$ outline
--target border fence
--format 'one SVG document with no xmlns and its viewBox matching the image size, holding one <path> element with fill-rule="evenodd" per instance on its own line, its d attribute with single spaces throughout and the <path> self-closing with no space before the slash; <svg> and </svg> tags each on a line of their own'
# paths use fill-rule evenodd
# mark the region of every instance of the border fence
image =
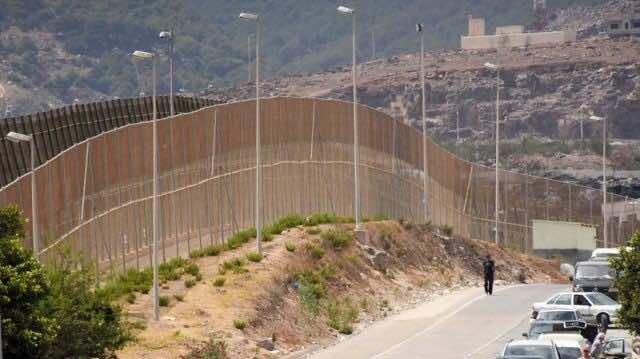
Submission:
<svg viewBox="0 0 640 359">
<path fill-rule="evenodd" d="M 132 123 L 151 120 L 152 116 L 152 97 L 143 98 L 119 99 L 108 101 L 72 105 L 47 111 L 15 117 L 0 119 L 0 132 L 3 136 L 0 140 L 0 187 L 5 185 L 22 175 L 30 171 L 29 153 L 27 147 L 14 146 L 5 139 L 4 135 L 11 131 L 35 136 L 36 148 L 36 163 L 41 164 L 52 158 L 59 153 L 77 143 L 106 131 Z M 176 96 L 174 100 L 174 107 L 175 113 L 184 113 L 215 104 L 213 100 L 200 98 Z M 170 96 L 158 96 L 157 100 L 159 117 L 169 116 L 170 110 Z"/>
<path fill-rule="evenodd" d="M 69 247 L 88 262 L 97 263 L 99 270 L 137 268 L 148 265 L 151 245 L 152 159 L 152 122 L 132 122 L 75 143 L 36 169 L 40 258 L 45 262 L 55 260 L 61 247 Z M 255 100 L 212 106 L 158 120 L 159 213 L 159 254 L 162 261 L 210 244 L 222 242 L 236 231 L 250 227 L 254 224 L 255 166 Z M 435 225 L 451 225 L 455 234 L 485 240 L 494 240 L 494 169 L 464 161 L 429 140 L 426 154 L 427 169 L 423 171 L 422 133 L 384 113 L 365 106 L 359 106 L 361 205 L 363 216 L 380 215 L 423 223 L 425 216 Z M 353 145 L 352 104 L 343 101 L 303 98 L 272 98 L 261 101 L 263 188 L 263 224 L 290 213 L 332 212 L 349 216 L 353 214 Z M 534 219 L 569 221 L 598 225 L 602 223 L 601 190 L 501 170 L 500 175 L 500 244 L 525 252 L 531 251 L 531 224 Z M 30 175 L 23 175 L 0 190 L 0 206 L 15 202 L 31 217 Z M 622 243 L 636 226 L 635 218 L 622 221 L 612 217 L 609 236 L 611 245 Z M 427 214 L 423 205 L 423 177 L 427 175 Z M 610 194 L 609 202 L 623 201 L 622 197 Z M 24 246 L 32 247 L 27 239 Z"/>
</svg>

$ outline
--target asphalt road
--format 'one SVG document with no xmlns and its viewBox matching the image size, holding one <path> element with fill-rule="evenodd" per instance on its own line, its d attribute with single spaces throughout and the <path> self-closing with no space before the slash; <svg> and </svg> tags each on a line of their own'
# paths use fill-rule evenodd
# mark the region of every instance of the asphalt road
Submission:
<svg viewBox="0 0 640 359">
<path fill-rule="evenodd" d="M 310 357 L 314 359 L 363 358 L 379 359 L 448 358 L 495 358 L 509 339 L 520 339 L 527 328 L 532 303 L 543 300 L 555 293 L 566 289 L 566 285 L 524 285 L 511 287 L 496 288 L 493 296 L 486 296 L 481 288 L 468 289 L 435 300 L 375 324 L 361 333 L 338 344 L 315 354 Z"/>
</svg>

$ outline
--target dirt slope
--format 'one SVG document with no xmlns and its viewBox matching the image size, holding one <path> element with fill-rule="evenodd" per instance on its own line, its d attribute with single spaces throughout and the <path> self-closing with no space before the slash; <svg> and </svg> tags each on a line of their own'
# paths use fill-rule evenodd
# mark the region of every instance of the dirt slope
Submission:
<svg viewBox="0 0 640 359">
<path fill-rule="evenodd" d="M 353 320 L 353 330 L 360 330 L 369 323 L 455 288 L 480 285 L 481 258 L 489 252 L 496 258 L 498 283 L 564 281 L 556 263 L 515 253 L 486 242 L 438 235 L 437 230 L 404 222 L 384 221 L 365 224 L 367 234 L 337 247 L 320 233 L 334 229 L 349 236 L 353 233 L 353 225 L 347 224 L 292 228 L 264 245 L 266 256 L 260 263 L 248 262 L 240 273 L 226 272 L 224 286 L 216 287 L 211 282 L 220 277 L 219 266 L 223 261 L 241 257 L 253 250 L 253 243 L 215 257 L 197 259 L 204 280 L 188 290 L 182 281 L 169 282 L 163 287 L 162 294 L 183 296 L 183 302 L 172 298 L 168 307 L 161 309 L 161 321 L 151 321 L 150 295 L 140 295 L 133 304 L 126 304 L 131 318 L 146 321 L 146 329 L 140 331 L 138 341 L 118 353 L 119 358 L 166 358 L 183 357 L 203 349 L 205 341 L 225 341 L 227 355 L 232 358 L 266 358 L 279 357 L 306 347 L 328 345 L 341 335 L 330 324 L 347 333 Z M 245 330 L 234 329 L 234 320 L 247 321 Z M 265 348 L 274 343 L 276 349 L 270 352 L 257 346 L 260 341 Z"/>
</svg>

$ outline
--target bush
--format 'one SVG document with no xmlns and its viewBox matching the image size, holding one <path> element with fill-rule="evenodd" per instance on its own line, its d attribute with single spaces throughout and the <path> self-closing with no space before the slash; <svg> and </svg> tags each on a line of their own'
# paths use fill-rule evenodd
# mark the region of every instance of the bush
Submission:
<svg viewBox="0 0 640 359">
<path fill-rule="evenodd" d="M 453 232 L 453 227 L 450 226 L 446 224 L 442 224 L 444 225 L 440 225 L 439 228 L 442 233 L 447 236 L 451 236 Z"/>
<path fill-rule="evenodd" d="M 329 265 L 325 265 L 324 267 L 318 270 L 305 270 L 294 273 L 294 279 L 299 283 L 299 293 L 301 297 L 301 301 L 306 308 L 314 314 L 318 314 L 320 307 L 320 300 L 327 295 L 327 280 L 331 278 L 335 275 L 335 269 Z"/>
<path fill-rule="evenodd" d="M 235 233 L 232 237 L 228 239 L 225 245 L 227 250 L 231 250 L 239 248 L 242 245 L 248 242 L 252 239 L 256 237 L 256 232 L 255 228 L 251 228 L 246 230 Z"/>
<path fill-rule="evenodd" d="M 174 294 L 174 296 L 173 296 L 177 301 L 182 302 L 184 301 L 184 296 L 179 294 Z"/>
<path fill-rule="evenodd" d="M 195 286 L 196 285 L 196 281 L 193 279 L 187 279 L 189 280 L 185 280 L 184 284 L 186 288 L 191 288 Z"/>
<path fill-rule="evenodd" d="M 286 243 L 285 246 L 286 250 L 290 252 L 295 252 L 296 250 L 296 246 L 294 244 L 290 243 Z"/>
<path fill-rule="evenodd" d="M 170 298 L 169 297 L 165 295 L 166 296 L 159 296 L 158 300 L 159 302 L 159 306 L 166 307 L 168 306 L 170 302 Z"/>
<path fill-rule="evenodd" d="M 197 273 L 194 278 L 197 281 L 195 282 L 200 282 L 202 279 L 202 275 L 201 273 Z"/>
<path fill-rule="evenodd" d="M 198 250 L 191 251 L 189 255 L 191 259 L 192 258 L 199 258 L 207 256 L 204 249 L 196 249 Z"/>
<path fill-rule="evenodd" d="M 195 277 L 196 276 L 199 274 L 200 274 L 198 265 L 194 263 L 191 263 L 184 268 L 184 272 L 191 275 Z"/>
<path fill-rule="evenodd" d="M 315 227 L 311 227 L 306 230 L 306 233 L 309 235 L 316 235 L 321 233 L 321 230 L 319 228 Z"/>
<path fill-rule="evenodd" d="M 339 333 L 348 335 L 353 333 L 353 323 L 357 320 L 358 314 L 358 310 L 348 297 L 342 300 L 332 298 L 327 305 L 327 311 L 328 325 L 339 332 Z"/>
<path fill-rule="evenodd" d="M 347 247 L 353 241 L 353 237 L 350 233 L 343 231 L 338 231 L 333 229 L 325 232 L 321 234 L 321 238 L 325 241 L 330 243 L 335 249 L 341 249 Z"/>
<path fill-rule="evenodd" d="M 316 226 L 320 224 L 339 223 L 352 223 L 356 221 L 350 217 L 346 217 L 338 216 L 333 213 L 318 213 L 310 216 L 305 219 L 304 224 L 306 226 Z"/>
<path fill-rule="evenodd" d="M 618 290 L 618 301 L 622 305 L 618 313 L 618 318 L 623 327 L 628 328 L 635 335 L 640 335 L 640 291 L 637 286 L 640 281 L 640 231 L 634 234 L 631 240 L 627 244 L 628 248 L 621 247 L 620 257 L 610 259 L 611 265 L 619 274 L 615 280 L 615 286 Z"/>
<path fill-rule="evenodd" d="M 244 273 L 248 271 L 244 268 L 244 264 L 245 264 L 243 260 L 239 258 L 235 258 L 233 259 L 228 261 L 224 261 L 220 266 L 220 268 L 219 272 L 222 276 L 227 271 L 232 271 L 232 272 L 237 274 Z"/>
<path fill-rule="evenodd" d="M 237 319 L 233 321 L 233 325 L 236 329 L 243 330 L 245 329 L 247 324 L 246 321 Z"/>
<path fill-rule="evenodd" d="M 319 260 L 323 258 L 325 254 L 325 250 L 317 244 L 313 242 L 306 242 L 305 247 L 312 257 Z"/>
<path fill-rule="evenodd" d="M 222 277 L 219 277 L 214 280 L 213 285 L 217 287 L 221 287 L 224 286 L 225 282 L 226 282 L 226 278 Z"/>
<path fill-rule="evenodd" d="M 223 247 L 220 245 L 211 245 L 213 246 L 208 246 L 203 249 L 205 255 L 208 256 L 217 256 L 223 251 Z"/>
<path fill-rule="evenodd" d="M 184 359 L 228 359 L 227 351 L 227 347 L 226 342 L 222 341 L 214 340 L 210 340 L 203 348 L 195 350 L 187 355 Z"/>
<path fill-rule="evenodd" d="M 159 279 L 162 281 L 172 281 L 180 279 L 183 272 L 181 268 L 187 265 L 187 261 L 181 257 L 177 257 L 159 265 L 158 271 Z"/>
<path fill-rule="evenodd" d="M 251 252 L 246 255 L 247 259 L 251 262 L 257 263 L 261 261 L 263 258 L 264 257 L 260 254 L 256 252 Z"/>
<path fill-rule="evenodd" d="M 129 293 L 126 297 L 126 301 L 130 304 L 131 304 L 135 303 L 136 297 L 137 296 L 133 293 Z"/>
</svg>

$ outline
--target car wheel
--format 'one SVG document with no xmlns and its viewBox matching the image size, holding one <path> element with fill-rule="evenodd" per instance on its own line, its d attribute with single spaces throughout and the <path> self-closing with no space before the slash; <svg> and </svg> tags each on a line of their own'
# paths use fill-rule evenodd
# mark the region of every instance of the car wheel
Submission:
<svg viewBox="0 0 640 359">
<path fill-rule="evenodd" d="M 603 330 L 607 330 L 609 325 L 609 317 L 607 314 L 603 313 L 598 315 L 597 320 L 599 324 L 599 325 Z"/>
</svg>

